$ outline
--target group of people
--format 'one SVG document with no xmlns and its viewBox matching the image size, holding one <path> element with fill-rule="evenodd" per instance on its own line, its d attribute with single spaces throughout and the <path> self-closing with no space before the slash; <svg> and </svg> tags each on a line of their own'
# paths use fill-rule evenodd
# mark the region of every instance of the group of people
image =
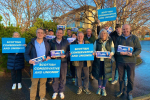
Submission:
<svg viewBox="0 0 150 100">
<path fill-rule="evenodd" d="M 48 100 L 45 98 L 46 92 L 46 86 L 47 78 L 32 78 L 33 72 L 33 65 L 36 63 L 30 59 L 39 57 L 45 55 L 46 57 L 46 61 L 50 59 L 60 59 L 61 61 L 60 74 L 60 78 L 52 78 L 53 82 L 52 84 L 53 90 L 53 94 L 52 99 L 56 99 L 59 93 L 61 99 L 64 99 L 65 97 L 64 93 L 65 89 L 67 70 L 67 66 L 70 66 L 70 69 L 72 76 L 73 81 L 77 78 L 78 87 L 77 94 L 81 94 L 83 90 L 87 94 L 91 94 L 90 90 L 88 89 L 89 85 L 89 77 L 93 79 L 94 77 L 98 82 L 98 88 L 96 94 L 104 96 L 108 95 L 107 94 L 105 89 L 108 78 L 112 78 L 112 63 L 116 62 L 115 74 L 114 79 L 111 83 L 116 84 L 119 76 L 120 92 L 115 96 L 119 97 L 123 95 L 125 86 L 127 86 L 127 92 L 128 96 L 127 96 L 129 100 L 132 100 L 132 93 L 134 81 L 135 70 L 136 56 L 140 54 L 141 50 L 141 46 L 139 40 L 136 36 L 131 33 L 130 25 L 126 24 L 121 27 L 118 23 L 115 28 L 115 31 L 110 34 L 109 35 L 107 31 L 107 27 L 100 30 L 100 26 L 98 24 L 97 29 L 98 36 L 97 38 L 92 34 L 92 30 L 89 28 L 86 30 L 86 34 L 80 31 L 76 34 L 71 34 L 71 29 L 67 30 L 67 36 L 64 36 L 64 29 L 57 29 L 56 33 L 56 37 L 50 41 L 45 38 L 45 34 L 48 35 L 54 35 L 53 30 L 44 30 L 41 28 L 36 29 L 36 37 L 32 39 L 30 43 L 26 47 L 24 55 L 20 53 L 12 54 L 8 54 L 8 60 L 7 65 L 8 69 L 11 69 L 12 78 L 13 84 L 12 89 L 16 89 L 16 83 L 18 83 L 18 88 L 21 89 L 21 74 L 22 76 L 21 70 L 24 66 L 24 58 L 30 64 L 31 74 L 31 79 L 30 100 L 35 100 L 37 91 L 38 81 L 39 83 L 39 92 L 40 100 Z M 94 61 L 70 61 L 70 44 L 66 39 L 70 37 L 78 38 L 73 42 L 71 44 L 93 44 L 94 51 L 110 51 L 110 58 L 97 58 L 95 52 L 93 53 L 94 57 Z M 134 48 L 132 53 L 128 52 L 117 52 L 118 45 L 130 46 Z M 60 57 L 51 57 L 50 50 L 64 50 L 65 54 Z M 15 32 L 12 36 L 16 38 L 20 37 L 19 33 Z M 82 83 L 82 78 L 83 80 L 83 86 Z"/>
</svg>

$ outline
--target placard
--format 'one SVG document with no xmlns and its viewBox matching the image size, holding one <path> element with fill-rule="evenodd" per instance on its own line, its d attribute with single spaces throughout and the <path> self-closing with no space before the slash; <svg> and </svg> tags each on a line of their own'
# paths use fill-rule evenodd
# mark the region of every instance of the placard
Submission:
<svg viewBox="0 0 150 100">
<path fill-rule="evenodd" d="M 98 19 L 101 21 L 99 22 L 111 21 L 116 20 L 117 15 L 116 8 L 117 7 L 113 7 L 111 8 L 103 9 L 99 9 L 98 12 Z"/>
<path fill-rule="evenodd" d="M 31 60 L 35 62 L 35 65 L 41 63 L 45 61 L 46 57 L 44 54 L 43 56 L 42 56 L 32 59 Z"/>
<path fill-rule="evenodd" d="M 113 30 L 112 26 L 111 28 L 110 26 L 107 30 L 107 33 L 110 34 Z"/>
<path fill-rule="evenodd" d="M 61 28 L 61 29 L 65 30 L 66 28 L 66 26 L 64 25 L 57 25 L 57 29 Z"/>
<path fill-rule="evenodd" d="M 110 56 L 110 52 L 108 51 L 96 51 L 96 57 L 99 58 L 109 58 Z"/>
<path fill-rule="evenodd" d="M 71 61 L 81 61 L 94 60 L 93 49 L 93 44 L 71 44 L 70 47 L 70 51 L 71 55 L 70 58 L 71 56 Z"/>
<path fill-rule="evenodd" d="M 118 45 L 117 53 L 118 52 L 128 52 L 132 53 L 133 51 L 133 47 L 128 46 Z"/>
<path fill-rule="evenodd" d="M 78 28 L 74 27 L 73 28 L 72 26 L 71 31 L 76 32 L 78 32 Z"/>
<path fill-rule="evenodd" d="M 56 57 L 60 57 L 64 55 L 64 50 L 51 50 L 50 53 L 51 53 L 51 57 L 55 56 Z"/>
<path fill-rule="evenodd" d="M 24 47 L 25 43 L 25 38 L 2 38 L 2 53 L 24 53 L 25 51 L 25 45 Z"/>
<path fill-rule="evenodd" d="M 67 38 L 68 42 L 71 43 L 75 41 L 77 39 L 75 38 Z"/>
<path fill-rule="evenodd" d="M 52 39 L 56 37 L 57 36 L 51 35 L 46 35 L 46 39 Z"/>
<path fill-rule="evenodd" d="M 33 78 L 59 78 L 60 76 L 60 70 L 61 60 L 49 60 L 45 61 L 41 63 L 37 64 L 33 66 Z"/>
</svg>

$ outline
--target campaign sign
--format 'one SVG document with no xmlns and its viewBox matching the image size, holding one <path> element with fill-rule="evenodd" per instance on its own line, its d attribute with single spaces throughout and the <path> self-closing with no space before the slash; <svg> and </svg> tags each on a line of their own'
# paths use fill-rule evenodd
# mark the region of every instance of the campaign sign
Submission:
<svg viewBox="0 0 150 100">
<path fill-rule="evenodd" d="M 116 8 L 117 7 L 113 7 L 111 8 L 103 9 L 99 9 L 98 12 L 98 18 L 101 22 L 110 21 L 116 20 L 117 15 Z"/>
<path fill-rule="evenodd" d="M 48 60 L 46 61 L 45 61 L 36 65 L 33 66 L 33 78 L 59 78 L 60 76 L 60 66 L 61 60 Z"/>
<path fill-rule="evenodd" d="M 108 51 L 96 51 L 96 57 L 99 58 L 109 58 L 110 56 L 110 52 Z"/>
<path fill-rule="evenodd" d="M 93 49 L 93 44 L 72 44 L 70 45 L 70 49 L 71 57 L 70 55 L 71 59 L 70 57 L 71 61 L 81 61 L 94 60 Z"/>
<path fill-rule="evenodd" d="M 51 35 L 46 35 L 46 39 L 52 39 L 56 37 L 57 36 Z"/>
<path fill-rule="evenodd" d="M 24 53 L 25 51 L 25 45 L 24 47 L 25 42 L 25 38 L 2 38 L 2 53 Z"/>
<path fill-rule="evenodd" d="M 75 41 L 77 39 L 75 38 L 67 38 L 68 42 L 71 43 Z"/>
<path fill-rule="evenodd" d="M 107 30 L 107 33 L 110 34 L 113 30 L 112 26 L 111 28 L 110 26 Z"/>
<path fill-rule="evenodd" d="M 76 32 L 78 32 L 78 28 L 74 27 L 73 28 L 72 26 L 71 31 Z"/>
<path fill-rule="evenodd" d="M 133 51 L 133 47 L 131 47 L 127 46 L 119 45 L 118 46 L 117 52 L 128 52 L 132 53 Z"/>
<path fill-rule="evenodd" d="M 65 25 L 57 25 L 57 29 L 61 28 L 61 29 L 65 30 Z"/>
<path fill-rule="evenodd" d="M 32 59 L 31 60 L 35 62 L 35 65 L 40 63 L 44 61 L 45 61 L 46 57 L 44 54 L 43 56 L 42 56 Z"/>
<path fill-rule="evenodd" d="M 59 57 L 63 55 L 64 55 L 64 50 L 52 50 L 50 51 L 51 55 L 52 58 L 52 56 Z"/>
</svg>

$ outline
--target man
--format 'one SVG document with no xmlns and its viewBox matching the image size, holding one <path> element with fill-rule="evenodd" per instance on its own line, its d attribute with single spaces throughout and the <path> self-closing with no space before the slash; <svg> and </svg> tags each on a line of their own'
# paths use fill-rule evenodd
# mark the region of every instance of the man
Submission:
<svg viewBox="0 0 150 100">
<path fill-rule="evenodd" d="M 50 47 L 47 41 L 44 37 L 43 29 L 39 28 L 36 31 L 36 38 L 33 38 L 29 44 L 27 45 L 26 50 L 24 56 L 25 54 L 25 60 L 30 64 L 31 74 L 31 79 L 32 83 L 30 91 L 30 100 L 34 100 L 36 99 L 37 89 L 38 81 L 40 81 L 39 90 L 39 92 L 40 100 L 48 100 L 45 98 L 46 92 L 46 84 L 47 78 L 32 78 L 33 74 L 33 66 L 35 63 L 35 62 L 31 60 L 31 59 L 39 57 L 45 55 L 47 57 L 46 60 L 50 59 Z"/>
<path fill-rule="evenodd" d="M 59 92 L 59 94 L 61 99 L 64 99 L 65 97 L 64 93 L 66 81 L 67 67 L 67 59 L 69 51 L 69 44 L 67 40 L 61 37 L 63 37 L 63 31 L 62 29 L 58 29 L 56 33 L 56 38 L 54 39 L 50 42 L 51 48 L 51 50 L 64 50 L 65 54 L 60 57 L 54 57 L 54 56 L 51 58 L 56 59 L 60 59 L 61 61 L 60 74 L 60 78 L 55 78 L 53 79 L 53 83 L 52 85 L 54 93 L 53 94 L 52 99 L 56 99 L 56 98 Z M 60 84 L 59 82 L 60 80 Z"/>
<path fill-rule="evenodd" d="M 137 56 L 139 55 L 141 51 L 141 47 L 139 39 L 135 35 L 131 34 L 131 30 L 130 25 L 126 24 L 124 24 L 122 29 L 123 33 L 120 37 L 119 36 L 116 42 L 115 48 L 117 56 L 117 63 L 119 64 L 117 64 L 119 72 L 119 77 L 120 91 L 117 95 L 117 97 L 119 97 L 123 94 L 124 90 L 123 92 L 124 85 L 123 84 L 124 81 L 123 81 L 125 73 L 125 68 L 127 71 L 127 76 L 128 80 L 127 89 L 128 100 L 132 100 L 133 99 L 132 95 L 134 80 L 135 73 L 136 57 Z M 133 51 L 132 53 L 128 52 L 117 52 L 118 45 L 121 45 L 133 47 Z"/>
<path fill-rule="evenodd" d="M 86 33 L 84 37 L 84 39 L 88 41 L 93 44 L 94 44 L 94 43 L 96 39 L 94 35 L 93 36 L 92 31 L 89 27 L 86 31 Z M 92 66 L 90 66 L 89 69 L 90 78 L 93 79 L 95 78 L 92 76 Z"/>
<path fill-rule="evenodd" d="M 110 34 L 111 39 L 112 38 L 114 45 L 115 45 L 118 37 L 122 35 L 122 30 L 120 25 L 118 24 L 116 24 L 115 31 L 111 33 Z M 117 56 L 115 52 L 114 57 L 116 62 L 115 73 L 114 80 L 110 83 L 112 84 L 116 84 L 118 80 L 119 74 L 118 76 L 118 71 L 117 60 Z M 127 86 L 127 71 L 125 71 L 125 75 L 124 80 L 125 86 Z M 114 62 L 113 66 L 115 64 Z M 113 69 L 114 69 L 114 68 L 113 67 Z"/>
<path fill-rule="evenodd" d="M 71 29 L 67 29 L 67 36 L 63 36 L 64 39 L 71 38 L 72 36 L 72 34 Z"/>
<path fill-rule="evenodd" d="M 46 27 L 45 32 L 45 34 L 48 35 L 48 29 Z"/>
<path fill-rule="evenodd" d="M 49 35 L 54 35 L 53 29 L 49 29 L 48 34 Z"/>
<path fill-rule="evenodd" d="M 89 84 L 89 68 L 91 65 L 91 61 L 73 61 L 73 65 L 76 67 L 76 71 L 77 75 L 76 74 L 78 82 L 78 88 L 79 86 L 77 93 L 77 94 L 81 94 L 82 92 L 82 88 L 84 91 L 86 94 L 90 94 L 92 93 L 88 90 Z M 78 40 L 75 41 L 71 44 L 89 44 L 89 42 L 88 41 L 84 41 L 84 34 L 82 32 L 78 32 L 77 37 Z M 82 78 L 81 75 L 83 71 L 84 77 L 83 82 L 84 80 L 83 84 L 84 82 L 84 89 L 83 89 L 82 84 Z"/>
</svg>

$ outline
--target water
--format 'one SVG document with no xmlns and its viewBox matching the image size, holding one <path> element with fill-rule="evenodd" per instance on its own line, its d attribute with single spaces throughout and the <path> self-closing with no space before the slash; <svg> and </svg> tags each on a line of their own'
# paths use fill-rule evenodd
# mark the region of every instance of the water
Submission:
<svg viewBox="0 0 150 100">
<path fill-rule="evenodd" d="M 140 54 L 141 58 L 143 62 L 143 63 L 137 66 L 135 70 L 135 78 L 134 87 L 134 91 L 133 93 L 135 97 L 139 96 L 139 95 L 143 96 L 141 95 L 149 94 L 150 92 L 150 41 L 141 41 L 142 50 Z"/>
</svg>

